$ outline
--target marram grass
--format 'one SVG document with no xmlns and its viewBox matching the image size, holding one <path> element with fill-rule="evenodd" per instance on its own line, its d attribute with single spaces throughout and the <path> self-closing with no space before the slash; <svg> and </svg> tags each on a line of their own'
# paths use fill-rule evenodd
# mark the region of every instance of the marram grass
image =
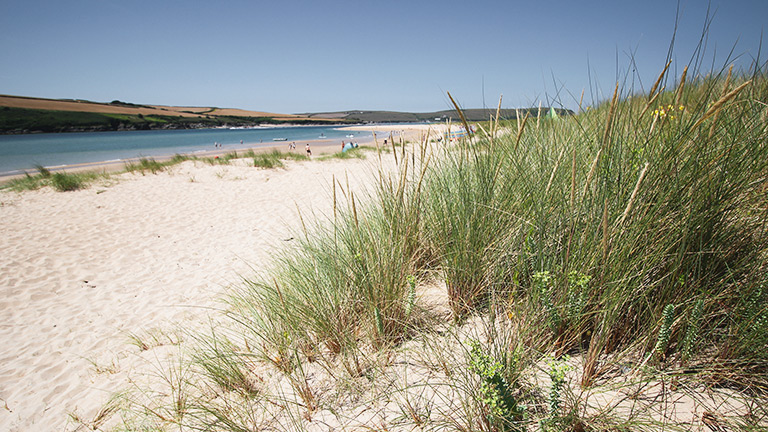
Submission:
<svg viewBox="0 0 768 432">
<path fill-rule="evenodd" d="M 588 409 L 590 395 L 602 387 L 648 388 L 672 381 L 671 389 L 726 386 L 744 394 L 752 409 L 750 416 L 711 417 L 744 430 L 766 427 L 768 392 L 768 219 L 768 110 L 768 79 L 759 67 L 749 75 L 699 74 L 691 70 L 673 92 L 666 67 L 649 95 L 637 96 L 617 85 L 611 100 L 570 117 L 538 118 L 534 126 L 521 119 L 508 135 L 495 136 L 496 127 L 485 128 L 487 137 L 453 145 L 417 143 L 399 152 L 394 173 L 382 169 L 375 193 L 363 200 L 334 180 L 334 211 L 327 222 L 304 227 L 293 247 L 280 254 L 270 270 L 239 285 L 230 299 L 229 317 L 234 320 L 243 347 L 229 349 L 215 362 L 217 344 L 205 343 L 209 357 L 197 359 L 204 370 L 214 370 L 216 388 L 243 396 L 242 386 L 255 358 L 272 365 L 291 382 L 304 419 L 291 424 L 302 427 L 330 400 L 314 390 L 304 367 L 316 363 L 344 383 L 386 374 L 387 364 L 377 367 L 372 359 L 389 358 L 419 342 L 421 363 L 444 380 L 402 388 L 405 424 L 453 430 L 652 430 L 663 425 L 654 414 L 667 402 L 626 395 L 620 399 L 643 409 L 593 412 Z M 453 323 L 428 321 L 428 305 L 415 297 L 415 288 L 435 281 L 443 284 Z M 425 401 L 410 394 L 421 386 L 440 396 Z M 537 369 L 550 379 L 546 389 L 532 376 Z M 473 318 L 482 321 L 482 334 L 471 338 Z M 216 430 L 216 416 L 195 418 Z M 244 422 L 220 430 L 249 430 Z M 247 413 L 252 405 L 242 404 L 232 412 Z M 668 423 L 663 426 L 684 429 L 687 423 Z M 463 355 L 447 348 L 458 344 Z"/>
</svg>

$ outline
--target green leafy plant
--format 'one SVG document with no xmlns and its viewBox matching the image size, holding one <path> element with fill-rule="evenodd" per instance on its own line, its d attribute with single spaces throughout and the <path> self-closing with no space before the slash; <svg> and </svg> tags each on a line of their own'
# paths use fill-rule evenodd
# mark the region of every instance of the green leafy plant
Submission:
<svg viewBox="0 0 768 432">
<path fill-rule="evenodd" d="M 511 383 L 507 381 L 504 372 L 504 365 L 500 362 L 486 353 L 478 341 L 470 339 L 469 369 L 477 375 L 481 380 L 479 389 L 480 399 L 484 407 L 484 411 L 489 423 L 497 430 L 523 430 L 521 426 L 514 424 L 525 419 L 526 410 L 518 401 Z"/>
<path fill-rule="evenodd" d="M 567 363 L 569 359 L 568 355 L 558 360 L 553 360 L 549 362 L 549 369 L 548 373 L 551 380 L 551 384 L 549 396 L 549 413 L 551 418 L 555 418 L 560 415 L 561 401 L 561 393 L 566 380 L 566 374 L 571 368 Z"/>
<path fill-rule="evenodd" d="M 663 360 L 666 355 L 667 349 L 669 345 L 672 329 L 672 325 L 674 321 L 674 316 L 675 308 L 674 304 L 669 304 L 663 309 L 662 322 L 658 334 L 656 343 L 653 350 L 654 356 L 659 360 Z"/>
<path fill-rule="evenodd" d="M 689 360 L 695 351 L 699 338 L 704 307 L 704 301 L 700 299 L 694 303 L 693 307 L 689 312 L 686 330 L 682 343 L 681 354 L 681 361 L 686 362 Z"/>
</svg>

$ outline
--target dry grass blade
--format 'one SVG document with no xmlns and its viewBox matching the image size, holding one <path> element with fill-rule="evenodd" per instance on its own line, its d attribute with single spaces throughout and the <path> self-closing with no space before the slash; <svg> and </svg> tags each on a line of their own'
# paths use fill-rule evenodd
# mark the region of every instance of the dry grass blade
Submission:
<svg viewBox="0 0 768 432">
<path fill-rule="evenodd" d="M 336 225 L 337 217 L 337 203 L 336 184 L 336 180 L 335 175 L 332 176 L 333 192 L 333 207 L 334 225 Z"/>
<path fill-rule="evenodd" d="M 752 83 L 752 80 L 748 80 L 723 97 L 713 104 L 711 108 L 695 123 L 692 129 L 695 129 L 699 126 L 705 121 L 717 113 L 723 108 L 726 103 L 736 96 L 739 92 Z"/>
<path fill-rule="evenodd" d="M 575 197 L 576 175 L 576 147 L 573 148 L 572 164 L 571 181 L 570 202 L 570 206 L 573 211 L 575 203 Z"/>
<path fill-rule="evenodd" d="M 685 66 L 681 77 L 680 83 L 677 90 L 674 104 L 675 106 L 679 106 L 681 102 L 683 93 L 685 86 L 688 69 L 688 66 Z"/>
<path fill-rule="evenodd" d="M 672 61 L 670 59 L 668 62 L 652 87 L 649 93 L 649 100 L 654 97 L 656 91 L 658 87 L 666 73 Z"/>
<path fill-rule="evenodd" d="M 732 64 L 729 69 L 723 89 L 721 97 L 724 97 L 727 93 L 730 85 L 732 74 L 733 68 Z M 714 134 L 718 116 L 719 116 L 719 112 L 715 113 L 712 125 L 711 124 L 708 136 L 710 139 Z"/>
<path fill-rule="evenodd" d="M 397 151 L 396 146 L 392 137 L 392 133 L 390 133 L 390 143 L 392 147 L 392 151 L 393 151 L 395 165 L 399 165 L 397 155 Z"/>
<path fill-rule="evenodd" d="M 448 95 L 450 99 L 458 113 L 462 121 L 462 123 L 466 131 L 471 143 L 471 137 L 472 137 L 470 128 L 466 119 L 465 115 L 449 92 L 447 92 Z"/>
<path fill-rule="evenodd" d="M 638 192 L 641 184 L 647 172 L 649 166 L 649 162 L 646 162 L 641 172 L 631 195 L 628 203 L 620 219 L 617 224 L 618 226 L 622 225 L 628 216 L 632 209 Z"/>
<path fill-rule="evenodd" d="M 548 194 L 555 176 L 560 164 L 565 151 L 565 149 L 563 149 L 560 153 L 553 169 L 547 185 L 545 189 L 545 195 Z"/>
<path fill-rule="evenodd" d="M 653 104 L 656 100 L 661 92 L 659 92 L 650 99 L 641 113 L 638 117 L 638 119 L 641 119 Z"/>
<path fill-rule="evenodd" d="M 491 145 L 492 145 L 493 141 L 493 137 L 492 136 L 482 125 L 483 124 L 478 124 L 478 125 L 480 129 L 483 133 L 485 137 L 489 140 Z"/>
<path fill-rule="evenodd" d="M 287 311 L 286 305 L 282 291 L 279 284 L 276 279 L 276 278 L 273 277 L 273 282 L 275 286 L 277 292 L 283 309 Z"/>
<path fill-rule="evenodd" d="M 301 224 L 303 233 L 307 239 L 309 238 L 308 233 L 308 232 L 301 210 L 298 205 L 298 203 L 295 203 L 296 208 Z"/>
<path fill-rule="evenodd" d="M 616 108 L 618 96 L 619 83 L 617 81 L 615 88 L 612 99 L 610 108 L 608 114 L 607 119 L 602 141 L 602 146 L 604 149 L 608 142 L 610 136 L 611 128 L 612 123 Z"/>
<path fill-rule="evenodd" d="M 587 176 L 582 194 L 582 200 L 586 195 L 588 189 L 592 179 L 595 173 L 601 156 L 604 150 L 601 148 L 596 155 L 591 166 Z"/>
<path fill-rule="evenodd" d="M 541 114 L 542 103 L 540 100 L 538 107 L 537 115 L 536 126 L 537 131 L 539 130 Z"/>
<path fill-rule="evenodd" d="M 503 94 L 501 94 L 499 100 L 497 107 L 495 118 L 495 121 L 493 131 L 494 137 L 498 129 L 499 120 L 500 116 L 500 111 L 502 102 Z"/>
<path fill-rule="evenodd" d="M 518 119 L 518 132 L 516 138 L 516 142 L 515 147 L 516 149 L 518 145 L 522 136 L 524 130 L 529 117 L 527 113 L 526 114 L 526 115 L 521 123 Z"/>
</svg>

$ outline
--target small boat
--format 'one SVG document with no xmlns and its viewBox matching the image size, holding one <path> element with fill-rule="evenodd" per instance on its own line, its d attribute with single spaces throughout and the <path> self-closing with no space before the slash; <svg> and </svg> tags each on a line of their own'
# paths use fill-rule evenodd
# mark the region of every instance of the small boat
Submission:
<svg viewBox="0 0 768 432">
<path fill-rule="evenodd" d="M 273 141 L 287 141 L 287 138 L 273 138 Z"/>
</svg>

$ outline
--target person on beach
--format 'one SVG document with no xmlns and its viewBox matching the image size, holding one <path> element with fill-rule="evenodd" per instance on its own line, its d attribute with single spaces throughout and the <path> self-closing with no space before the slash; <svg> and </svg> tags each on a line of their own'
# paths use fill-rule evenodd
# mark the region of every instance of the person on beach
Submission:
<svg viewBox="0 0 768 432">
<path fill-rule="evenodd" d="M 345 145 L 345 144 L 343 140 L 341 142 L 341 149 L 343 152 Z"/>
<path fill-rule="evenodd" d="M 312 155 L 310 147 L 310 144 L 308 143 L 307 142 L 306 147 L 307 156 L 311 156 Z"/>
</svg>

